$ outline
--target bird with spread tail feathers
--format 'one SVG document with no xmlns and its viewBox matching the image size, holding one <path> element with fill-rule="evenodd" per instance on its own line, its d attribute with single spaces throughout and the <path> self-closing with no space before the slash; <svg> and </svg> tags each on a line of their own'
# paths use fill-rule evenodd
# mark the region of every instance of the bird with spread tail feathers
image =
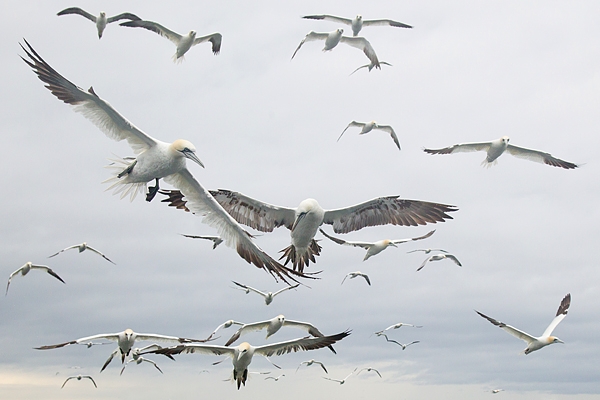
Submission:
<svg viewBox="0 0 600 400">
<path fill-rule="evenodd" d="M 107 18 L 105 12 L 101 11 L 98 17 L 91 14 L 78 7 L 72 7 L 63 10 L 57 13 L 58 16 L 66 15 L 71 14 L 77 14 L 82 16 L 95 23 L 97 28 L 98 37 L 101 39 L 107 24 L 118 21 L 123 19 L 127 19 L 133 21 L 140 20 L 139 17 L 131 13 L 126 12 L 112 17 Z"/>
</svg>

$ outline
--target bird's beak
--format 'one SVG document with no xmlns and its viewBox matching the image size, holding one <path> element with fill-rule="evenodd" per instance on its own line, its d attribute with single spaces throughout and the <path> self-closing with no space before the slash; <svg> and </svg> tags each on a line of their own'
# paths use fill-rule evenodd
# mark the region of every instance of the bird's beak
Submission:
<svg viewBox="0 0 600 400">
<path fill-rule="evenodd" d="M 300 221 L 306 216 L 306 212 L 301 212 L 303 213 L 300 213 L 294 222 L 293 227 L 292 225 L 291 231 L 293 232 Z"/>
<path fill-rule="evenodd" d="M 187 150 L 182 151 L 182 152 L 185 157 L 195 162 L 204 168 L 204 166 L 203 164 L 194 152 Z"/>
<path fill-rule="evenodd" d="M 556 342 L 564 344 L 564 342 L 562 340 L 558 339 L 556 339 Z"/>
<path fill-rule="evenodd" d="M 389 245 L 395 247 L 399 247 L 394 243 L 392 242 L 391 241 Z"/>
</svg>

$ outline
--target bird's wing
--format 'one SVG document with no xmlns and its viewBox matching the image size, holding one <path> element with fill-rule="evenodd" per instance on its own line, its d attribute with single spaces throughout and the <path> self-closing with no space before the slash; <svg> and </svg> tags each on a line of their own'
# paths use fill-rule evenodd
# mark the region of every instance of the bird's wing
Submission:
<svg viewBox="0 0 600 400">
<path fill-rule="evenodd" d="M 307 351 L 308 350 L 313 350 L 329 346 L 346 337 L 352 332 L 348 330 L 334 335 L 313 338 L 307 337 L 285 341 L 267 345 L 259 346 L 255 348 L 255 353 L 269 357 L 273 355 L 280 355 L 301 350 Z"/>
<path fill-rule="evenodd" d="M 227 325 L 238 325 L 242 326 L 246 324 L 239 322 L 231 320 L 229 320 L 219 325 L 209 336 L 209 338 L 211 338 L 216 334 L 218 330 L 222 329 Z"/>
<path fill-rule="evenodd" d="M 370 64 L 367 64 L 363 65 L 354 70 L 350 75 L 354 74 L 354 73 L 363 68 L 365 68 L 369 67 Z M 380 62 L 380 64 L 384 63 L 385 62 Z M 341 135 L 340 136 L 341 138 Z M 339 138 L 338 139 L 339 141 Z"/>
<path fill-rule="evenodd" d="M 432 256 L 429 257 L 422 262 L 422 263 L 416 271 L 420 271 L 426 264 L 428 262 L 431 260 Z"/>
<path fill-rule="evenodd" d="M 286 319 L 283 325 L 285 326 L 289 326 L 301 329 L 309 333 L 311 336 L 316 337 L 322 337 L 324 336 L 315 326 L 311 324 L 306 322 L 290 320 Z"/>
<path fill-rule="evenodd" d="M 446 254 L 445 257 L 455 262 L 457 265 L 462 267 L 462 264 L 460 262 L 454 255 L 450 254 Z"/>
<path fill-rule="evenodd" d="M 125 12 L 127 13 L 122 13 L 112 17 L 107 18 L 107 23 L 111 23 L 119 20 L 126 19 L 134 21 L 138 21 L 142 19 L 137 16 L 137 15 L 131 13 Z"/>
<path fill-rule="evenodd" d="M 57 13 L 58 16 L 70 14 L 78 14 L 86 18 L 95 23 L 97 19 L 96 16 L 93 15 L 87 12 L 80 8 L 76 7 L 71 7 L 63 10 Z"/>
<path fill-rule="evenodd" d="M 350 25 L 352 24 L 352 20 L 347 18 L 339 17 L 331 15 L 307 15 L 309 16 L 304 16 L 301 18 L 307 19 L 324 20 Z"/>
<path fill-rule="evenodd" d="M 264 297 L 268 296 L 266 295 L 268 294 L 252 287 L 238 283 L 234 281 L 231 281 L 236 285 L 248 290 L 252 291 Z"/>
<path fill-rule="evenodd" d="M 339 42 L 345 43 L 351 46 L 356 48 L 361 49 L 375 67 L 380 69 L 379 61 L 375 52 L 369 41 L 363 37 L 354 37 L 342 36 Z"/>
<path fill-rule="evenodd" d="M 68 377 L 64 382 L 61 387 L 61 389 L 64 387 L 67 382 L 71 379 L 75 378 L 77 377 Z"/>
<path fill-rule="evenodd" d="M 300 49 L 305 42 L 309 41 L 320 40 L 324 40 L 328 37 L 329 33 L 319 33 L 312 31 L 310 31 L 300 43 L 296 50 L 294 52 L 292 56 L 292 60 L 299 49 Z"/>
<path fill-rule="evenodd" d="M 338 141 L 339 141 L 347 129 L 351 127 L 359 127 L 361 128 L 365 126 L 365 123 L 357 122 L 358 121 L 354 121 L 350 122 L 340 135 L 338 139 Z"/>
<path fill-rule="evenodd" d="M 120 24 L 120 26 L 131 27 L 138 27 L 147 29 L 160 35 L 161 36 L 166 38 L 176 45 L 177 45 L 181 39 L 182 35 L 170 30 L 167 28 L 155 22 L 143 20 L 132 20 Z"/>
<path fill-rule="evenodd" d="M 31 269 L 39 269 L 44 270 L 49 274 L 57 279 L 63 283 L 65 283 L 65 281 L 57 274 L 50 268 L 46 266 L 42 266 L 32 265 Z"/>
<path fill-rule="evenodd" d="M 333 225 L 335 233 L 346 233 L 361 229 L 365 227 L 389 224 L 407 226 L 423 225 L 430 223 L 442 222 L 446 219 L 453 219 L 446 213 L 458 210 L 455 206 L 415 200 L 400 199 L 399 196 L 389 196 L 374 199 L 349 207 L 325 211 L 324 218 L 324 223 Z"/>
<path fill-rule="evenodd" d="M 346 275 L 341 283 L 342 286 L 345 281 L 351 274 L 350 273 Z"/>
<path fill-rule="evenodd" d="M 336 243 L 341 244 L 339 245 L 344 245 L 356 247 L 360 247 L 368 250 L 372 245 L 373 247 L 373 243 L 363 242 L 357 242 L 347 241 L 337 238 L 331 236 L 326 233 L 321 229 L 319 228 L 320 232 L 325 236 Z"/>
<path fill-rule="evenodd" d="M 331 381 L 338 382 L 338 383 L 342 381 L 340 380 L 334 379 L 326 377 L 321 377 L 324 379 L 330 380 Z"/>
<path fill-rule="evenodd" d="M 279 294 L 287 290 L 298 288 L 299 284 L 295 284 L 295 285 L 288 286 L 281 289 L 273 293 L 272 296 L 274 297 Z"/>
<path fill-rule="evenodd" d="M 417 250 L 408 251 L 407 253 L 419 252 L 420 251 L 426 252 L 428 250 L 422 249 L 415 249 Z"/>
<path fill-rule="evenodd" d="M 407 347 L 414 344 L 419 343 L 421 342 L 419 341 L 414 341 L 405 345 Z"/>
<path fill-rule="evenodd" d="M 313 363 L 318 364 L 319 364 L 326 373 L 328 373 L 327 369 L 326 368 L 323 363 L 316 361 Z"/>
<path fill-rule="evenodd" d="M 208 41 L 212 43 L 212 52 L 216 55 L 220 54 L 220 49 L 222 41 L 222 35 L 219 33 L 214 33 L 212 34 L 196 38 L 193 43 L 192 45 L 196 45 Z"/>
<path fill-rule="evenodd" d="M 83 376 L 83 378 L 85 378 L 90 379 L 96 388 L 97 388 L 97 385 L 94 380 L 91 376 Z"/>
<path fill-rule="evenodd" d="M 551 335 L 553 331 L 556 327 L 564 318 L 567 314 L 570 306 L 571 300 L 571 296 L 569 292 L 562 300 L 555 317 L 548 327 L 547 327 L 542 336 L 546 337 Z"/>
<path fill-rule="evenodd" d="M 77 243 L 76 245 L 70 246 L 55 253 L 48 257 L 49 258 L 51 258 L 61 253 L 70 249 L 73 249 L 78 247 L 79 246 Z"/>
<path fill-rule="evenodd" d="M 491 145 L 491 142 L 483 142 L 479 143 L 472 143 L 456 144 L 452 146 L 440 149 L 428 149 L 424 148 L 423 151 L 430 154 L 450 154 L 460 152 L 488 151 Z"/>
<path fill-rule="evenodd" d="M 475 310 L 477 314 L 486 319 L 493 324 L 501 328 L 512 335 L 520 339 L 530 343 L 536 340 L 536 338 L 524 332 L 502 322 L 500 322 L 479 312 Z"/>
<path fill-rule="evenodd" d="M 136 340 L 143 341 L 157 341 L 169 343 L 202 343 L 207 341 L 209 339 L 196 339 L 176 337 L 150 333 L 136 333 Z"/>
<path fill-rule="evenodd" d="M 91 336 L 85 337 L 71 341 L 53 345 L 48 345 L 35 348 L 33 349 L 43 350 L 61 348 L 73 344 L 78 344 L 98 339 L 102 339 L 114 341 L 118 341 L 119 335 L 121 333 L 113 333 L 111 334 L 99 334 Z"/>
<path fill-rule="evenodd" d="M 251 237 L 228 212 L 219 203 L 192 175 L 186 168 L 179 172 L 164 178 L 166 182 L 178 188 L 187 199 L 187 207 L 195 214 L 203 217 L 203 222 L 217 229 L 219 235 L 229 247 L 235 248 L 240 256 L 248 262 L 270 273 L 275 279 L 279 278 L 288 283 L 287 278 L 297 282 L 295 277 L 309 277 L 302 273 L 294 271 L 281 265 L 261 249 L 253 242 Z"/>
<path fill-rule="evenodd" d="M 57 72 L 40 57 L 25 39 L 28 50 L 21 45 L 30 60 L 21 57 L 34 71 L 40 80 L 46 83 L 46 87 L 60 100 L 68 104 L 73 105 L 76 111 L 80 112 L 110 138 L 119 141 L 125 139 L 137 155 L 138 154 L 155 145 L 157 141 L 140 130 L 121 115 L 109 104 L 96 95 L 91 86 L 87 92 L 72 83 Z"/>
<path fill-rule="evenodd" d="M 390 26 L 395 27 L 410 28 L 414 28 L 410 25 L 388 19 L 375 19 L 373 20 L 363 20 L 363 26 Z"/>
<path fill-rule="evenodd" d="M 562 160 L 554 157 L 550 154 L 544 152 L 520 147 L 509 144 L 507 148 L 507 151 L 514 156 L 520 158 L 526 159 L 528 160 L 546 164 L 551 166 L 560 167 L 566 169 L 574 169 L 578 167 L 578 165 L 573 163 Z"/>
<path fill-rule="evenodd" d="M 401 150 L 401 146 L 400 145 L 399 140 L 393 128 L 389 125 L 378 125 L 378 128 L 376 129 L 382 130 L 390 134 L 391 138 L 393 139 L 399 150 Z"/>
<path fill-rule="evenodd" d="M 265 320 L 267 321 L 262 321 L 244 325 L 237 330 L 229 339 L 225 344 L 225 346 L 229 346 L 237 340 L 243 335 L 250 332 L 259 331 L 267 328 L 272 320 Z"/>
<path fill-rule="evenodd" d="M 397 244 L 399 244 L 411 241 L 415 241 L 425 239 L 431 236 L 435 233 L 436 230 L 433 230 L 422 236 L 413 238 L 403 239 L 396 240 L 392 240 L 392 243 Z"/>
<path fill-rule="evenodd" d="M 236 348 L 233 348 L 224 346 L 190 343 L 192 344 L 184 344 L 165 348 L 157 349 L 142 353 L 140 354 L 146 354 L 151 353 L 156 354 L 171 355 L 175 355 L 184 353 L 188 354 L 191 353 L 195 353 L 209 355 L 225 355 L 233 357 Z"/>
<path fill-rule="evenodd" d="M 295 209 L 291 208 L 275 206 L 249 197 L 244 194 L 223 189 L 211 190 L 210 193 L 223 208 L 239 223 L 245 225 L 262 232 L 272 232 L 274 228 L 284 226 L 291 230 L 295 219 Z"/>
<path fill-rule="evenodd" d="M 369 275 L 364 274 L 360 274 L 360 276 L 364 278 L 369 285 L 370 287 L 371 283 L 370 280 L 368 276 Z"/>
<path fill-rule="evenodd" d="M 116 265 L 115 263 L 102 253 L 96 249 L 91 247 L 88 244 L 87 249 L 99 255 L 108 261 Z"/>
</svg>

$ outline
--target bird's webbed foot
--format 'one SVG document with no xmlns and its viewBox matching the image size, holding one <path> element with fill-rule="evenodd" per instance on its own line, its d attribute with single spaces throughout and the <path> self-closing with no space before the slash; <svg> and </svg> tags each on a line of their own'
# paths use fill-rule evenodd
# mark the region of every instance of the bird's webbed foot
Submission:
<svg viewBox="0 0 600 400">
<path fill-rule="evenodd" d="M 159 191 L 159 178 L 155 178 L 156 184 L 155 186 L 152 186 L 147 189 L 149 189 L 147 194 L 146 196 L 146 200 L 147 202 L 151 202 Z"/>
</svg>

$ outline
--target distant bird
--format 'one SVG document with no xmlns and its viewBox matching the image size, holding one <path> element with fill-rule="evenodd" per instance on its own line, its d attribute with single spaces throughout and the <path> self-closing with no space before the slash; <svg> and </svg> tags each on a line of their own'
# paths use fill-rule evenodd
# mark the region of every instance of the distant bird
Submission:
<svg viewBox="0 0 600 400">
<path fill-rule="evenodd" d="M 371 63 L 363 65 L 355 69 L 350 75 L 350 76 L 357 72 L 359 70 L 363 68 L 368 68 L 368 71 L 371 72 L 371 70 L 377 65 L 372 62 Z M 382 65 L 393 66 L 393 65 L 387 62 L 383 61 L 379 61 L 379 65 Z"/>
<path fill-rule="evenodd" d="M 280 378 L 285 376 L 285 374 L 282 374 L 277 377 L 269 377 L 265 378 L 265 380 L 269 379 L 273 379 L 274 381 L 278 381 Z"/>
<path fill-rule="evenodd" d="M 419 271 L 429 262 L 442 260 L 447 259 L 451 260 L 455 263 L 460 267 L 462 267 L 462 265 L 460 262 L 454 255 L 450 254 L 437 254 L 431 256 L 425 260 L 423 262 L 417 270 L 418 271 Z"/>
<path fill-rule="evenodd" d="M 389 339 L 387 335 L 383 333 L 382 333 L 377 336 L 384 336 L 386 340 L 386 341 L 394 343 L 402 347 L 402 350 L 404 350 L 409 346 L 418 343 L 420 343 L 420 341 L 414 341 L 407 344 L 403 344 L 395 340 L 391 339 Z"/>
<path fill-rule="evenodd" d="M 245 384 L 248 374 L 248 367 L 251 362 L 254 355 L 262 355 L 268 357 L 275 355 L 282 355 L 294 351 L 305 350 L 313 350 L 325 347 L 333 344 L 349 335 L 351 331 L 346 331 L 341 333 L 324 337 L 312 338 L 305 337 L 267 345 L 257 346 L 253 346 L 245 342 L 236 347 L 230 347 L 214 345 L 200 344 L 187 344 L 161 349 L 150 351 L 152 353 L 173 355 L 184 353 L 193 353 L 213 355 L 226 355 L 232 358 L 232 362 L 234 367 L 233 374 L 233 380 L 237 382 L 238 391 L 242 384 Z"/>
<path fill-rule="evenodd" d="M 66 379 L 61 387 L 61 390 L 69 380 L 73 379 L 82 380 L 83 378 L 91 380 L 91 381 L 97 389 L 97 386 L 95 382 L 91 376 L 87 375 L 83 375 L 79 374 L 80 375 L 72 376 L 71 376 Z"/>
<path fill-rule="evenodd" d="M 398 329 L 404 326 L 407 326 L 417 328 L 422 328 L 422 326 L 418 325 L 409 324 L 400 322 L 401 323 L 397 323 L 388 327 L 383 330 L 373 333 L 377 335 L 383 334 L 382 333 L 392 329 Z"/>
<path fill-rule="evenodd" d="M 325 372 L 328 373 L 327 369 L 326 368 L 322 362 L 312 359 L 308 361 L 304 361 L 297 367 L 296 372 L 297 372 L 299 368 L 303 365 L 310 366 L 314 364 L 316 364 L 320 365 Z"/>
<path fill-rule="evenodd" d="M 309 41 L 322 40 L 326 41 L 323 50 L 324 51 L 329 51 L 336 47 L 340 43 L 344 43 L 363 51 L 374 67 L 380 69 L 380 63 L 374 50 L 369 41 L 363 37 L 353 37 L 343 36 L 343 29 L 338 29 L 328 33 L 320 33 L 312 31 L 308 33 L 299 45 L 292 56 L 292 59 L 305 42 Z"/>
<path fill-rule="evenodd" d="M 32 269 L 43 270 L 63 283 L 65 283 L 63 279 L 58 276 L 52 269 L 47 266 L 43 265 L 36 265 L 31 262 L 28 262 L 12 273 L 9 275 L 5 296 L 6 296 L 8 292 L 9 286 L 13 277 L 19 273 L 23 276 L 27 275 Z"/>
<path fill-rule="evenodd" d="M 317 327 L 312 324 L 305 322 L 290 320 L 286 319 L 284 315 L 281 314 L 269 320 L 268 320 L 245 324 L 237 330 L 225 344 L 225 346 L 229 346 L 240 338 L 241 336 L 250 332 L 259 331 L 265 329 L 267 332 L 265 340 L 280 330 L 284 326 L 302 329 L 312 336 L 315 337 L 324 337 Z M 332 346 L 328 346 L 333 353 L 336 353 Z"/>
<path fill-rule="evenodd" d="M 379 376 L 381 379 L 382 377 L 379 371 L 373 368 L 367 367 L 369 368 L 362 368 L 357 374 L 357 375 L 361 373 L 363 371 L 371 372 L 372 371 L 376 372 Z"/>
<path fill-rule="evenodd" d="M 213 243 L 213 249 L 217 249 L 215 248 L 224 241 L 223 240 L 222 238 L 218 236 L 204 236 L 190 235 L 182 234 L 182 236 L 190 238 L 199 239 L 204 239 L 211 240 Z"/>
<path fill-rule="evenodd" d="M 483 314 L 476 310 L 475 312 L 493 324 L 501 328 L 512 335 L 526 342 L 528 347 L 522 352 L 526 355 L 532 352 L 554 343 L 565 343 L 557 337 L 551 335 L 556 326 L 562 321 L 567 314 L 571 301 L 571 296 L 569 292 L 562 300 L 555 317 L 548 327 L 546 329 L 541 336 L 535 337 L 502 322 L 500 322 Z"/>
<path fill-rule="evenodd" d="M 89 246 L 86 242 L 82 242 L 84 243 L 74 245 L 66 248 L 49 256 L 48 258 L 51 258 L 65 251 L 72 249 L 78 249 L 79 253 L 84 252 L 82 251 L 89 250 L 97 254 L 104 258 L 106 260 L 116 265 L 115 263 L 102 253 L 96 249 Z"/>
<path fill-rule="evenodd" d="M 124 364 L 125 357 L 129 355 L 136 340 L 141 341 L 148 341 L 172 343 L 199 343 L 206 342 L 207 339 L 201 340 L 176 337 L 147 333 L 137 333 L 127 328 L 125 331 L 116 333 L 101 334 L 85 337 L 71 341 L 53 345 L 48 345 L 34 348 L 40 350 L 46 350 L 60 348 L 73 344 L 80 344 L 99 339 L 109 340 L 118 342 L 118 348 L 105 363 L 102 368 L 101 373 L 112 360 L 113 356 L 120 352 L 122 361 Z"/>
<path fill-rule="evenodd" d="M 228 328 L 233 325 L 238 325 L 242 326 L 245 325 L 244 323 L 235 321 L 233 320 L 228 320 L 221 324 L 208 336 L 207 340 L 209 340 L 216 334 L 218 330 Z"/>
<path fill-rule="evenodd" d="M 252 198 L 238 192 L 221 189 L 210 193 L 236 221 L 262 232 L 270 232 L 277 227 L 284 226 L 290 230 L 291 245 L 281 251 L 286 259 L 285 264 L 291 261 L 295 270 L 303 272 L 304 268 L 320 254 L 321 246 L 313 239 L 320 225 L 325 224 L 333 225 L 334 233 L 346 233 L 367 227 L 388 224 L 408 226 L 424 225 L 428 223 L 442 222 L 446 219 L 453 219 L 447 213 L 457 210 L 455 206 L 422 201 L 401 199 L 397 196 L 379 197 L 350 207 L 328 210 L 324 210 L 315 199 L 306 199 L 296 208 L 291 208 L 272 205 Z M 171 206 L 181 209 L 188 209 L 181 193 L 175 190 L 160 192 L 169 196 L 165 201 Z"/>
<path fill-rule="evenodd" d="M 353 36 L 357 36 L 357 35 L 361 30 L 363 26 L 388 26 L 406 28 L 412 28 L 412 26 L 399 22 L 387 19 L 363 20 L 362 15 L 358 15 L 353 19 L 346 18 L 329 15 L 310 15 L 301 17 L 305 19 L 325 20 L 352 26 Z"/>
<path fill-rule="evenodd" d="M 263 292 L 257 289 L 232 281 L 232 282 L 238 286 L 247 290 L 247 291 L 251 291 L 263 296 L 266 305 L 267 305 L 271 304 L 274 298 L 274 297 L 283 292 L 288 290 L 298 288 L 299 284 L 288 286 L 277 291 L 273 293 L 274 292 Z"/>
<path fill-rule="evenodd" d="M 371 121 L 366 123 L 354 121 L 351 121 L 338 138 L 338 142 L 342 136 L 348 128 L 353 127 L 358 127 L 362 129 L 359 135 L 362 135 L 370 132 L 374 129 L 377 130 L 381 130 L 389 133 L 391 137 L 394 141 L 399 150 L 402 150 L 400 145 L 399 140 L 393 128 L 389 125 L 380 125 L 375 121 Z"/>
<path fill-rule="evenodd" d="M 353 371 L 344 378 L 340 380 L 336 379 L 334 379 L 326 377 L 321 377 L 324 379 L 326 379 L 332 381 L 337 382 L 341 385 L 345 383 L 348 378 L 355 373 L 357 369 L 356 367 Z"/>
<path fill-rule="evenodd" d="M 351 272 L 346 275 L 341 284 L 342 285 L 347 278 L 353 279 L 360 276 L 361 277 L 365 279 L 369 286 L 371 285 L 370 279 L 369 279 L 368 275 L 363 273 L 359 271 L 355 271 L 357 272 Z"/>
<path fill-rule="evenodd" d="M 58 17 L 59 16 L 70 14 L 78 14 L 82 16 L 95 23 L 96 25 L 99 39 L 101 39 L 104 30 L 107 24 L 120 20 L 124 19 L 133 20 L 140 20 L 139 17 L 131 13 L 122 13 L 118 15 L 108 18 L 107 19 L 105 11 L 100 12 L 99 16 L 97 17 L 87 12 L 80 8 L 76 7 L 72 7 L 63 10 L 57 13 Z"/>
<path fill-rule="evenodd" d="M 529 149 L 509 144 L 510 137 L 504 136 L 496 140 L 490 142 L 472 143 L 457 144 L 446 148 L 438 149 L 422 149 L 427 153 L 432 154 L 451 154 L 461 152 L 486 151 L 488 156 L 480 164 L 489 168 L 497 163 L 497 159 L 506 151 L 513 156 L 549 165 L 566 169 L 574 169 L 579 167 L 579 165 L 553 157 L 551 154 L 536 150 Z"/>
<path fill-rule="evenodd" d="M 409 253 L 417 252 L 421 251 L 427 254 L 431 253 L 433 251 L 440 251 L 444 253 L 448 253 L 448 251 L 441 249 L 433 249 L 430 248 L 426 249 L 418 249 L 406 252 Z"/>
<path fill-rule="evenodd" d="M 132 358 L 126 362 L 123 366 L 121 370 L 120 375 L 122 375 L 126 367 L 130 362 L 134 362 L 138 365 L 142 363 L 142 362 L 146 362 L 151 363 L 162 375 L 162 371 L 155 362 L 140 355 L 142 352 L 152 348 L 152 349 L 161 348 L 161 347 L 154 344 L 152 345 L 141 348 L 136 348 L 131 351 Z"/>
<path fill-rule="evenodd" d="M 212 34 L 200 37 L 196 37 L 196 31 L 192 30 L 186 35 L 181 35 L 155 22 L 140 20 L 135 21 L 130 21 L 120 24 L 121 26 L 130 27 L 135 27 L 144 28 L 160 35 L 161 36 L 166 38 L 176 45 L 176 52 L 173 57 L 173 62 L 180 62 L 184 60 L 184 55 L 191 47 L 204 42 L 211 42 L 213 55 L 218 55 L 220 51 L 222 39 L 222 35 L 219 33 L 212 33 Z"/>
<path fill-rule="evenodd" d="M 86 346 L 87 348 L 91 348 L 92 346 L 99 345 L 108 345 L 113 343 L 107 342 L 90 342 L 92 341 L 85 343 L 78 343 L 78 344 Z"/>
<path fill-rule="evenodd" d="M 290 274 L 300 277 L 304 275 L 280 265 L 253 242 L 251 237 L 215 200 L 192 175 L 186 167 L 186 158 L 204 166 L 196 154 L 196 149 L 190 142 L 180 139 L 170 144 L 152 138 L 134 126 L 106 102 L 97 96 L 91 87 L 87 93 L 66 79 L 44 61 L 25 40 L 29 50 L 20 45 L 30 59 L 21 58 L 30 66 L 47 87 L 58 99 L 74 106 L 76 111 L 80 111 L 108 136 L 118 141 L 126 139 L 138 157 L 134 161 L 122 160 L 123 166 L 113 166 L 118 173 L 110 179 L 113 183 L 109 188 L 117 187 L 116 193 L 123 192 L 122 197 L 130 193 L 132 201 L 137 192 L 144 192 L 148 181 L 156 181 L 156 186 L 151 187 L 146 200 L 151 201 L 159 190 L 158 180 L 164 177 L 167 182 L 180 189 L 187 200 L 187 205 L 196 215 L 204 217 L 203 222 L 216 228 L 220 236 L 224 238 L 227 245 L 234 248 L 243 259 L 270 273 L 275 279 L 279 278 L 286 282 L 288 278 L 296 281 Z"/>
<path fill-rule="evenodd" d="M 491 393 L 496 394 L 500 392 L 500 391 L 504 391 L 504 389 L 495 389 L 491 390 Z"/>
<path fill-rule="evenodd" d="M 325 236 L 336 243 L 343 245 L 356 247 L 360 247 L 367 250 L 367 251 L 363 259 L 364 262 L 370 257 L 378 254 L 390 246 L 397 247 L 397 244 L 405 243 L 411 241 L 415 241 L 425 239 L 431 236 L 436 230 L 431 231 L 425 235 L 418 237 L 414 238 L 391 240 L 386 239 L 375 242 L 358 242 L 346 241 L 342 239 L 330 236 L 321 229 L 318 230 Z"/>
</svg>

